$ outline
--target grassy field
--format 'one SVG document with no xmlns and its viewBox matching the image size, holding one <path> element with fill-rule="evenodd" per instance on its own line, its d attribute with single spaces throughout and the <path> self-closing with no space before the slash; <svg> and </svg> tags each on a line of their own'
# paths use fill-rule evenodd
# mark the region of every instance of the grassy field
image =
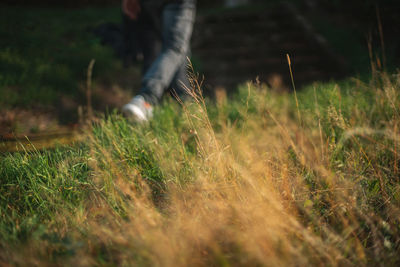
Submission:
<svg viewBox="0 0 400 267">
<path fill-rule="evenodd" d="M 296 94 L 275 92 L 261 84 L 243 84 L 234 95 L 227 97 L 224 91 L 219 91 L 214 99 L 203 99 L 197 77 L 192 76 L 192 101 L 180 104 L 168 98 L 156 109 L 154 121 L 143 125 L 130 124 L 114 110 L 95 120 L 77 142 L 69 146 L 60 145 L 51 150 L 31 150 L 20 153 L 0 153 L 0 265 L 23 266 L 136 266 L 265 266 L 398 266 L 400 262 L 400 135 L 400 72 L 376 72 L 367 79 L 363 69 L 360 78 L 337 82 L 312 84 Z M 41 110 L 49 114 L 54 108 L 73 103 L 61 117 L 76 120 L 77 106 L 86 104 L 85 87 L 87 67 L 92 58 L 96 59 L 93 76 L 94 104 L 103 104 L 117 94 L 125 101 L 132 85 L 132 77 L 138 77 L 138 68 L 124 69 L 110 48 L 102 46 L 90 30 L 103 22 L 119 22 L 119 8 L 57 9 L 33 9 L 8 7 L 0 11 L 0 74 L 0 112 L 16 109 Z M 331 30 L 331 43 L 349 39 L 352 46 L 335 48 L 362 50 L 348 31 L 335 30 L 328 24 L 321 24 L 319 28 Z M 346 50 L 351 64 L 366 68 L 366 55 L 359 56 Z"/>
<path fill-rule="evenodd" d="M 74 96 L 79 92 L 78 87 L 79 81 L 85 81 L 85 75 L 86 69 L 91 59 L 95 57 L 99 64 L 95 71 L 103 74 L 107 69 L 107 65 L 112 66 L 114 63 L 111 49 L 102 47 L 94 35 L 90 33 L 89 27 L 107 21 L 116 21 L 118 12 L 110 12 L 106 9 L 69 10 L 70 12 L 60 9 L 47 9 L 1 7 L 0 16 L 0 23 L 5 26 L 1 30 L 0 51 L 0 92 L 3 96 L 0 103 L 3 109 L 15 106 L 52 105 L 60 94 Z"/>
<path fill-rule="evenodd" d="M 91 60 L 95 60 L 92 77 L 93 87 L 92 100 L 94 109 L 103 111 L 118 106 L 133 94 L 133 89 L 138 87 L 140 83 L 140 66 L 136 65 L 126 70 L 111 47 L 102 45 L 100 38 L 93 33 L 94 28 L 105 23 L 120 23 L 121 15 L 119 7 L 69 9 L 59 8 L 41 8 L 0 6 L 0 13 L 0 59 L 0 126 L 8 129 L 0 129 L 0 134 L 11 131 L 18 134 L 26 134 L 40 132 L 49 130 L 49 124 L 60 124 L 65 125 L 78 122 L 78 106 L 86 106 L 86 83 L 88 66 Z"/>
<path fill-rule="evenodd" d="M 17 7 L 1 6 L 0 13 L 0 33 L 2 37 L 0 43 L 0 112 L 15 108 L 30 109 L 50 108 L 68 106 L 74 110 L 67 110 L 77 116 L 77 106 L 86 104 L 85 87 L 89 62 L 94 58 L 96 62 L 93 71 L 94 104 L 101 105 L 112 97 L 106 91 L 111 91 L 117 87 L 121 91 L 129 93 L 140 84 L 139 66 L 129 69 L 124 69 L 121 62 L 110 47 L 103 46 L 100 39 L 92 32 L 96 27 L 105 23 L 121 24 L 121 14 L 119 6 L 100 8 L 91 7 L 76 9 Z M 363 75 L 368 72 L 369 64 L 367 45 L 363 38 L 363 32 L 359 29 L 349 29 L 344 26 L 335 24 L 320 15 L 310 14 L 316 29 L 326 37 L 338 53 L 343 55 L 351 66 L 357 69 L 359 74 Z M 198 11 L 203 15 L 221 12 L 217 7 Z M 256 5 L 248 7 L 249 10 L 260 7 Z M 194 58 L 195 65 L 202 65 Z M 296 4 L 301 1 L 291 0 Z M 275 0 L 270 5 L 277 4 Z M 111 95 L 118 94 L 113 91 Z"/>
<path fill-rule="evenodd" d="M 400 75 L 380 74 L 367 83 L 353 79 L 341 83 L 315 84 L 296 95 L 278 95 L 261 85 L 243 85 L 235 96 L 228 100 L 222 92 L 215 101 L 203 100 L 194 81 L 193 101 L 182 105 L 167 101 L 156 112 L 154 120 L 146 125 L 131 125 L 117 114 L 111 114 L 97 121 L 80 142 L 70 147 L 59 147 L 53 150 L 1 155 L 0 164 L 0 263 L 15 265 L 138 265 L 145 266 L 232 265 L 273 266 L 344 265 L 397 266 L 400 261 L 400 232 L 399 135 Z"/>
</svg>

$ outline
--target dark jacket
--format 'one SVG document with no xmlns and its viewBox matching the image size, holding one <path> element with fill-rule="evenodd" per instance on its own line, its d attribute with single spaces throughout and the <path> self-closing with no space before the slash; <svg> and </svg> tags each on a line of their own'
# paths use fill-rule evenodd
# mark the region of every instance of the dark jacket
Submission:
<svg viewBox="0 0 400 267">
<path fill-rule="evenodd" d="M 160 32 L 161 24 L 162 10 L 167 4 L 176 3 L 180 5 L 184 8 L 191 8 L 195 9 L 196 7 L 196 0 L 140 0 L 143 16 L 151 18 L 152 21 L 155 28 Z"/>
<path fill-rule="evenodd" d="M 167 4 L 172 3 L 181 3 L 187 6 L 191 6 L 194 8 L 196 4 L 196 0 L 140 0 L 142 7 L 147 9 L 148 8 L 159 10 L 164 6 Z"/>
</svg>

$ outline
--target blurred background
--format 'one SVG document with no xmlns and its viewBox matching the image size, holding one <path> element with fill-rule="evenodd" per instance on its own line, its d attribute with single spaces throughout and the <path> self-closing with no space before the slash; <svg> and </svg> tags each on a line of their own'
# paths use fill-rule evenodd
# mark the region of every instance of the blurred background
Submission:
<svg viewBox="0 0 400 267">
<path fill-rule="evenodd" d="M 204 77 L 204 91 L 211 99 L 216 89 L 234 93 L 238 85 L 249 81 L 265 83 L 274 91 L 291 92 L 293 88 L 287 59 L 290 55 L 294 81 L 298 90 L 317 81 L 343 80 L 353 77 L 368 80 L 372 72 L 395 71 L 400 62 L 400 29 L 399 24 L 400 5 L 398 0 L 295 0 L 289 1 L 269 0 L 200 0 L 197 19 L 192 42 L 192 61 L 196 72 Z M 70 0 L 66 1 L 36 0 L 1 0 L 0 5 L 0 138 L 5 141 L 23 135 L 34 136 L 48 133 L 67 132 L 80 128 L 80 124 L 88 109 L 103 113 L 120 107 L 139 89 L 141 76 L 140 55 L 127 55 L 124 49 L 124 42 L 120 1 L 112 0 Z M 92 71 L 87 69 L 92 60 L 95 60 Z"/>
</svg>

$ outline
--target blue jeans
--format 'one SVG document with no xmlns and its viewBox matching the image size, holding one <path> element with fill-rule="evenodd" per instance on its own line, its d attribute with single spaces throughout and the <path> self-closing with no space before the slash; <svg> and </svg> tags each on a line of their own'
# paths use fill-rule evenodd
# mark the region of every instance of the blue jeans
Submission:
<svg viewBox="0 0 400 267">
<path fill-rule="evenodd" d="M 142 87 L 139 93 L 149 102 L 155 106 L 160 101 L 162 96 L 167 89 L 175 90 L 178 94 L 182 94 L 184 87 L 189 85 L 187 74 L 187 58 L 190 54 L 190 41 L 192 33 L 196 10 L 194 1 L 184 1 L 181 3 L 172 3 L 168 4 L 163 8 L 162 15 L 162 25 L 161 29 L 162 39 L 162 49 L 160 53 L 145 73 L 142 82 Z"/>
</svg>

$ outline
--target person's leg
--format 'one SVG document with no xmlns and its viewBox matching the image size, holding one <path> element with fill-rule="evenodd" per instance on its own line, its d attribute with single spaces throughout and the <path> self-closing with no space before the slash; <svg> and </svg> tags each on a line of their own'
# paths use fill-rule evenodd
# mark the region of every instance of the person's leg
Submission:
<svg viewBox="0 0 400 267">
<path fill-rule="evenodd" d="M 188 54 L 190 47 L 190 40 L 192 33 L 195 14 L 195 5 L 190 5 L 183 3 L 174 3 L 164 6 L 162 21 L 163 46 L 162 51 L 145 75 L 144 75 L 142 87 L 140 93 L 145 99 L 147 101 L 154 105 L 158 103 L 166 89 L 177 75 L 178 71 L 185 73 L 184 66 L 186 66 L 186 55 Z"/>
<path fill-rule="evenodd" d="M 149 70 L 150 66 L 154 63 L 156 59 L 159 55 L 161 53 L 162 43 L 161 37 L 153 22 L 151 17 L 147 10 L 143 10 L 139 17 L 138 23 L 139 27 L 138 42 L 140 43 L 140 47 L 143 54 L 143 64 L 142 71 L 143 75 Z"/>
<path fill-rule="evenodd" d="M 153 21 L 151 15 L 147 11 L 149 10 L 143 10 L 140 15 L 136 22 L 138 27 L 137 32 L 136 41 L 140 48 L 143 55 L 143 61 L 142 72 L 146 73 L 150 67 L 154 62 L 161 52 L 161 40 L 160 31 L 156 29 Z M 153 108 L 141 95 L 136 95 L 130 102 L 123 106 L 122 111 L 125 115 L 127 117 L 132 120 L 137 122 L 141 122 L 149 120 L 152 116 L 152 112 Z"/>
<path fill-rule="evenodd" d="M 188 65 L 189 63 L 187 59 L 188 58 L 190 54 L 187 54 L 185 58 L 184 64 L 182 64 L 176 73 L 173 79 L 169 89 L 171 92 L 173 96 L 178 96 L 181 100 L 186 101 L 189 96 L 188 92 L 186 91 L 191 87 L 188 75 Z"/>
<path fill-rule="evenodd" d="M 144 33 L 142 41 L 143 64 L 142 69 L 142 73 L 145 74 L 150 68 L 160 54 L 161 52 L 161 45 L 162 47 L 161 41 L 158 37 L 154 31 L 148 31 Z"/>
</svg>

